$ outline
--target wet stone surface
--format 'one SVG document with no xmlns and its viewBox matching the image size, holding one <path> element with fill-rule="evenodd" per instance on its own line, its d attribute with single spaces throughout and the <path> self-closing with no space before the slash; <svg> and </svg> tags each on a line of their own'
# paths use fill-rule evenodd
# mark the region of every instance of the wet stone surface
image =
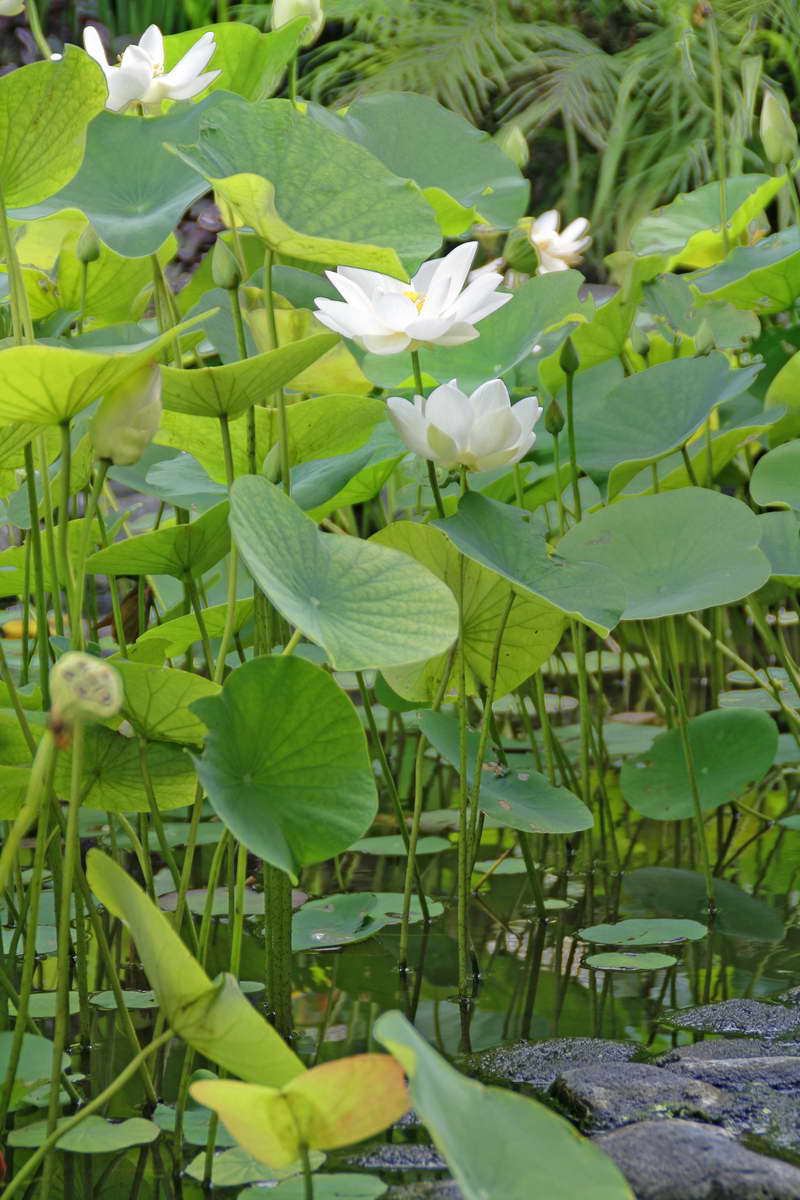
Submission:
<svg viewBox="0 0 800 1200">
<path fill-rule="evenodd" d="M 546 1091 L 557 1078 L 569 1070 L 585 1066 L 621 1064 L 646 1057 L 640 1045 L 630 1043 L 578 1037 L 553 1039 L 541 1042 L 523 1041 L 488 1051 L 474 1054 L 460 1060 L 457 1065 L 461 1071 L 486 1083 Z"/>
<path fill-rule="evenodd" d="M 397 1171 L 432 1172 L 443 1172 L 447 1170 L 446 1164 L 433 1146 L 422 1144 L 401 1144 L 377 1143 L 358 1154 L 344 1159 L 342 1169 L 389 1172 Z"/>
<path fill-rule="evenodd" d="M 460 1200 L 462 1193 L 454 1181 L 436 1181 L 435 1182 L 396 1186 L 389 1189 L 385 1195 L 385 1200 Z"/>
<path fill-rule="evenodd" d="M 756 1153 L 739 1144 L 726 1132 L 712 1125 L 684 1120 L 639 1122 L 595 1137 L 596 1144 L 612 1157 L 628 1180 L 638 1200 L 800 1200 L 800 1169 L 785 1162 Z"/>
<path fill-rule="evenodd" d="M 615 1065 L 596 1065 L 567 1071 L 554 1082 L 550 1093 L 581 1128 L 587 1131 L 608 1130 L 652 1118 L 689 1117 L 713 1121 L 721 1119 L 725 1108 L 726 1095 L 713 1085 L 688 1075 L 675 1074 L 663 1068 L 639 1063 L 627 1063 Z"/>
<path fill-rule="evenodd" d="M 707 1060 L 724 1061 L 753 1058 L 795 1056 L 800 1056 L 800 1041 L 770 1041 L 763 1039 L 740 1037 L 713 1037 L 696 1043 L 677 1047 L 661 1055 L 656 1061 L 659 1066 L 671 1066 L 676 1063 L 688 1061 Z"/>
<path fill-rule="evenodd" d="M 788 1006 L 747 999 L 729 1001 L 669 1012 L 662 1018 L 662 1022 L 675 1028 L 711 1033 L 742 1035 L 770 1039 L 800 1036 L 800 1006 Z"/>
</svg>

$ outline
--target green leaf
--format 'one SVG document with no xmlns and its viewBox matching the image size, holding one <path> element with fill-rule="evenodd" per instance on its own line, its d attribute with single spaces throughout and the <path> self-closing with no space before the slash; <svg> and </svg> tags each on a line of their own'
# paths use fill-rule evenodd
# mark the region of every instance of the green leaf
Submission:
<svg viewBox="0 0 800 1200">
<path fill-rule="evenodd" d="M 226 975 L 215 985 L 187 949 L 165 916 L 118 864 L 94 848 L 87 857 L 87 876 L 91 889 L 113 916 L 121 920 L 131 932 L 147 977 L 157 995 L 167 1023 L 199 1053 L 243 1079 L 279 1087 L 304 1070 L 302 1063 L 244 996 L 232 976 Z"/>
<path fill-rule="evenodd" d="M 707 927 L 695 921 L 689 920 L 652 918 L 650 919 L 632 919 L 620 921 L 614 924 L 602 924 L 581 929 L 577 932 L 582 939 L 595 943 L 622 946 L 647 946 L 698 940 L 704 938 L 708 932 Z"/>
<path fill-rule="evenodd" d="M 515 754 L 513 769 L 496 768 L 493 764 L 484 764 L 479 802 L 481 810 L 501 825 L 526 832 L 561 834 L 587 829 L 593 827 L 593 818 L 587 807 L 566 788 L 553 786 L 545 776 L 525 763 L 517 763 Z M 449 763 L 457 768 L 459 761 L 459 723 L 456 718 L 440 712 L 427 712 L 421 716 L 420 727 L 432 745 Z M 468 781 L 471 787 L 474 782 L 479 735 L 468 733 Z"/>
<path fill-rule="evenodd" d="M 274 32 L 262 34 L 252 25 L 242 22 L 223 22 L 194 28 L 164 38 L 165 70 L 169 72 L 205 32 L 213 32 L 216 46 L 215 52 L 208 68 L 221 71 L 221 75 L 210 84 L 209 90 L 223 89 L 253 101 L 266 99 L 276 90 L 289 63 L 300 47 L 305 26 L 298 20 L 294 20 Z"/>
<path fill-rule="evenodd" d="M 214 810 L 241 843 L 266 861 L 294 876 L 301 866 L 327 859 L 349 847 L 371 825 L 378 804 L 375 783 L 363 729 L 352 703 L 326 672 L 301 658 L 261 657 L 238 667 L 229 677 L 219 696 L 196 701 L 191 710 L 209 726 L 203 756 L 195 758 L 196 769 Z"/>
<path fill-rule="evenodd" d="M 616 624 L 625 606 L 625 596 L 615 571 L 595 564 L 568 562 L 556 555 L 551 555 L 544 536 L 531 526 L 528 514 L 470 491 L 461 498 L 455 515 L 443 521 L 433 522 L 464 555 L 506 579 L 522 594 L 547 602 L 567 615 L 582 620 L 604 638 Z"/>
<path fill-rule="evenodd" d="M 782 312 L 790 308 L 800 292 L 800 231 L 796 226 L 762 239 L 752 245 L 735 247 L 726 259 L 710 269 L 690 275 L 688 279 L 699 303 L 706 301 L 727 301 L 741 309 L 764 313 Z"/>
<path fill-rule="evenodd" d="M 765 712 L 744 709 L 711 710 L 689 720 L 687 726 L 701 806 L 704 812 L 712 812 L 725 803 L 736 803 L 751 785 L 759 782 L 771 767 L 777 750 L 778 730 L 772 719 Z M 646 753 L 623 763 L 619 783 L 626 802 L 638 812 L 655 820 L 676 820 L 690 817 L 694 811 L 689 777 L 679 730 L 669 730 L 659 735 Z"/>
<path fill-rule="evenodd" d="M 24 1107 L 26 1093 L 50 1081 L 53 1057 L 53 1044 L 49 1039 L 25 1032 L 22 1036 L 22 1044 L 15 1076 L 14 1089 L 12 1095 L 11 1112 Z M 13 1029 L 0 1032 L 0 1072 L 4 1079 L 8 1068 L 12 1047 L 15 1036 Z M 65 1053 L 61 1060 L 62 1070 L 68 1070 L 70 1066 L 70 1058 Z"/>
<path fill-rule="evenodd" d="M 372 893 L 354 893 L 327 896 L 323 898 L 305 903 L 293 916 L 292 927 L 292 952 L 338 946 L 370 936 L 382 927 L 382 922 L 374 923 L 371 918 L 377 906 L 377 897 Z"/>
<path fill-rule="evenodd" d="M 537 1101 L 508 1090 L 485 1086 L 461 1075 L 434 1051 L 399 1012 L 388 1012 L 379 1017 L 374 1026 L 374 1037 L 400 1060 L 408 1076 L 412 1103 L 446 1161 L 465 1200 L 483 1200 L 497 1194 L 498 1179 L 503 1181 L 503 1200 L 530 1200 L 532 1180 L 538 1193 L 549 1200 L 573 1200 L 574 1196 L 588 1195 L 594 1200 L 632 1200 L 632 1194 L 616 1165 L 593 1144 L 580 1136 L 568 1122 Z"/>
<path fill-rule="evenodd" d="M 90 556 L 86 564 L 87 571 L 97 574 L 153 575 L 162 574 L 171 575 L 179 579 L 190 573 L 197 577 L 201 576 L 227 554 L 230 544 L 230 534 L 228 526 L 228 501 L 223 501 L 190 523 L 170 526 L 132 537 L 123 542 L 111 545 Z"/>
<path fill-rule="evenodd" d="M 793 587 L 800 585 L 800 527 L 797 516 L 791 511 L 761 513 L 758 518 L 762 530 L 760 546 L 769 561 L 771 569 L 771 578 L 788 583 Z"/>
<path fill-rule="evenodd" d="M 628 597 L 623 619 L 650 619 L 735 602 L 761 586 L 769 576 L 769 563 L 758 546 L 761 531 L 755 514 L 743 503 L 729 496 L 699 488 L 691 488 L 623 500 L 589 515 L 565 535 L 557 546 L 561 557 L 573 562 L 595 562 L 616 570 Z"/>
<path fill-rule="evenodd" d="M 385 835 L 362 838 L 357 841 L 349 848 L 349 852 L 374 855 L 380 857 L 389 856 L 406 857 L 405 843 L 401 835 L 396 835 Z M 452 849 L 453 845 L 446 839 L 433 836 L 419 838 L 416 845 L 415 852 L 418 857 L 438 853 Z"/>
<path fill-rule="evenodd" d="M 795 511 L 800 511 L 800 440 L 794 440 L 777 447 L 759 459 L 753 471 L 750 481 L 750 494 L 755 503 L 762 507 L 769 506 L 789 507 Z"/>
<path fill-rule="evenodd" d="M 196 137 L 170 137 L 181 159 L 213 184 L 216 191 L 275 251 L 292 258 L 333 266 L 344 265 L 364 267 L 403 277 L 403 267 L 414 267 L 440 247 L 441 235 L 429 205 L 414 184 L 391 173 L 370 152 L 326 130 L 286 99 L 249 104 L 229 96 L 203 119 Z"/>
<path fill-rule="evenodd" d="M 245 476 L 236 480 L 231 491 L 231 533 L 249 571 L 283 616 L 324 649 L 336 670 L 383 669 L 415 661 L 446 651 L 458 633 L 457 605 L 449 590 L 426 569 L 384 546 L 354 538 L 321 533 L 282 490 L 261 477 Z"/>
<path fill-rule="evenodd" d="M 217 695 L 221 690 L 219 685 L 206 678 L 181 670 L 128 661 L 123 658 L 115 658 L 114 664 L 124 684 L 123 713 L 139 737 L 167 742 L 201 745 L 206 730 L 202 722 L 189 710 L 193 702 L 204 697 Z"/>
<path fill-rule="evenodd" d="M 463 608 L 466 684 L 469 694 L 477 694 L 480 684 L 489 684 L 494 646 L 512 587 L 507 581 L 476 562 L 466 561 L 463 567 Z M 564 624 L 563 614 L 546 601 L 516 596 L 506 622 L 502 640 L 497 677 L 496 693 L 498 700 L 529 677 L 550 655 L 560 639 Z M 457 595 L 462 586 L 462 559 L 454 545 L 438 529 L 409 522 L 395 522 L 372 537 L 371 542 L 392 547 L 414 558 L 445 583 Z M 423 700 L 437 696 L 448 656 L 440 654 L 433 658 L 404 667 L 382 669 L 386 680 L 400 696 Z M 460 673 L 459 660 L 460 650 L 456 649 L 448 688 L 456 687 Z"/>
<path fill-rule="evenodd" d="M 72 181 L 75 167 L 62 180 L 42 194 L 13 201 L 19 207 L 11 214 L 21 221 L 76 209 L 90 220 L 104 243 L 123 257 L 144 257 L 157 251 L 174 230 L 187 208 L 209 189 L 206 180 L 189 165 L 164 149 L 164 142 L 191 141 L 196 135 L 203 117 L 232 98 L 219 92 L 194 105 L 180 105 L 165 116 L 147 118 L 103 112 L 90 125 L 82 165 Z M 105 84 L 98 69 L 97 74 L 103 88 L 105 101 Z"/>
<path fill-rule="evenodd" d="M 143 782 L 138 741 L 100 726 L 90 726 L 85 732 L 81 801 L 87 807 L 122 813 L 149 812 L 150 808 Z M 194 796 L 194 774 L 184 752 L 177 746 L 168 742 L 154 741 L 148 744 L 146 751 L 148 766 L 159 811 L 165 811 L 192 803 Z M 56 786 L 68 793 L 72 752 L 67 750 L 58 757 Z"/>
<path fill-rule="evenodd" d="M 144 632 L 137 640 L 136 646 L 163 642 L 164 658 L 174 658 L 185 652 L 189 646 L 201 641 L 201 636 L 196 617 L 192 613 L 152 627 Z M 203 618 L 209 638 L 222 637 L 228 614 L 228 604 L 222 604 L 203 610 Z M 237 600 L 233 631 L 239 633 L 253 615 L 253 599 Z"/>
<path fill-rule="evenodd" d="M 375 1176 L 360 1174 L 326 1174 L 314 1176 L 314 1200 L 376 1200 L 385 1195 L 388 1185 Z M 298 1176 L 279 1184 L 274 1191 L 275 1200 L 306 1200 L 305 1183 Z M 263 1189 L 255 1187 L 240 1193 L 237 1200 L 264 1200 Z"/>
<path fill-rule="evenodd" d="M 162 367 L 162 401 L 165 409 L 194 416 L 218 418 L 223 415 L 233 419 L 288 383 L 307 366 L 336 345 L 337 335 L 319 334 L 241 361 L 217 367 L 206 367 L 190 370 Z"/>
<path fill-rule="evenodd" d="M 342 116 L 314 105 L 310 110 L 315 120 L 368 150 L 396 175 L 412 179 L 424 190 L 434 189 L 457 201 L 467 223 L 442 230 L 449 236 L 457 236 L 473 224 L 471 210 L 477 210 L 484 222 L 500 229 L 510 229 L 525 214 L 529 190 L 529 183 L 492 137 L 428 97 L 404 92 L 390 93 L 357 98 Z"/>
<path fill-rule="evenodd" d="M 587 966 L 595 970 L 618 971 L 654 971 L 671 967 L 675 965 L 677 961 L 674 956 L 654 952 L 644 953 L 607 952 L 588 956 L 584 961 Z"/>
<path fill-rule="evenodd" d="M 104 107 L 107 89 L 102 72 L 86 54 L 72 46 L 65 46 L 62 60 L 36 62 L 5 75 L 0 82 L 0 172 L 4 203 L 7 208 L 35 204 L 66 184 L 79 168 L 84 152 L 87 125 Z"/>
<path fill-rule="evenodd" d="M 700 873 L 675 868 L 647 867 L 628 872 L 623 879 L 621 911 L 634 915 L 685 918 L 704 923 L 709 918 L 704 876 Z M 733 883 L 715 877 L 714 888 L 717 909 L 715 932 L 760 942 L 780 942 L 784 936 L 784 927 L 777 913 L 766 903 L 750 896 Z"/>
<path fill-rule="evenodd" d="M 89 1115 L 78 1125 L 63 1135 L 56 1144 L 57 1150 L 82 1154 L 98 1154 L 120 1152 L 135 1146 L 151 1144 L 162 1132 L 154 1122 L 140 1118 L 130 1118 L 119 1123 L 96 1115 Z M 48 1122 L 43 1120 L 22 1127 L 11 1132 L 8 1137 L 8 1145 L 33 1149 L 42 1145 L 48 1136 Z M 63 1125 L 68 1118 L 61 1118 L 58 1124 Z"/>
<path fill-rule="evenodd" d="M 489 378 L 503 376 L 528 357 L 533 347 L 547 331 L 564 326 L 567 322 L 588 320 L 593 312 L 593 303 L 579 299 L 579 290 L 585 282 L 580 272 L 568 270 L 529 280 L 513 293 L 513 300 L 480 322 L 480 337 L 462 346 L 453 348 L 436 347 L 419 351 L 423 372 L 440 383 L 456 378 L 462 390 L 472 391 Z M 366 354 L 361 367 L 373 382 L 384 388 L 414 387 L 407 355 L 380 356 Z"/>
<path fill-rule="evenodd" d="M 296 1175 L 303 1169 L 299 1161 L 286 1168 L 271 1168 L 255 1159 L 239 1147 L 235 1147 L 214 1156 L 211 1177 L 211 1183 L 214 1188 L 229 1188 L 246 1184 L 283 1180 Z M 202 1183 L 206 1177 L 206 1155 L 205 1150 L 193 1158 L 184 1171 L 186 1175 Z M 311 1152 L 309 1157 L 312 1170 L 316 1170 L 325 1160 L 324 1154 L 317 1152 Z"/>
<path fill-rule="evenodd" d="M 597 308 L 593 316 L 584 324 L 577 325 L 570 335 L 579 359 L 581 372 L 619 357 L 625 347 L 637 305 L 624 297 L 626 292 L 622 289 Z M 539 362 L 539 380 L 549 393 L 554 395 L 564 386 L 566 377 L 560 365 L 560 346 Z"/>
<path fill-rule="evenodd" d="M 629 377 L 607 391 L 583 399 L 575 415 L 576 452 L 579 464 L 599 485 L 607 478 L 608 498 L 613 498 L 633 479 L 645 464 L 666 456 L 686 443 L 698 431 L 714 408 L 747 390 L 760 370 L 760 366 L 732 370 L 723 354 L 716 352 L 701 359 L 677 359 L 657 365 Z"/>
</svg>

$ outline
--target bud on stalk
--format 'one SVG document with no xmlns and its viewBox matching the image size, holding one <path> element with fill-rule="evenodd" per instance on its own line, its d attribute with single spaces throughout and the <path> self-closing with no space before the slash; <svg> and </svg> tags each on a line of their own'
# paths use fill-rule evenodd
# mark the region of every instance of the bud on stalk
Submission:
<svg viewBox="0 0 800 1200">
<path fill-rule="evenodd" d="M 161 397 L 161 378 L 159 365 L 153 363 L 139 369 L 121 385 L 103 398 L 91 422 L 90 430 L 95 456 L 101 460 L 107 460 L 116 466 L 131 466 L 138 461 L 151 442 L 159 426 L 162 412 Z"/>
</svg>

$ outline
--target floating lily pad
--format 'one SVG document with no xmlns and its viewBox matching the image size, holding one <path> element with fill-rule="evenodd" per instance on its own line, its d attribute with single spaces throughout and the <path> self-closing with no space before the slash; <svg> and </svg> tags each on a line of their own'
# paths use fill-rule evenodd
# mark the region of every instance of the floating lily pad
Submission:
<svg viewBox="0 0 800 1200">
<path fill-rule="evenodd" d="M 214 1155 L 211 1180 L 213 1188 L 229 1188 L 254 1183 L 272 1183 L 290 1178 L 300 1173 L 303 1167 L 299 1162 L 291 1167 L 283 1168 L 272 1168 L 254 1158 L 238 1146 Z M 186 1169 L 185 1174 L 199 1182 L 204 1182 L 206 1154 L 203 1150 L 193 1158 Z M 315 1171 L 325 1160 L 325 1154 L 311 1150 L 309 1157 L 311 1167 Z"/>
<path fill-rule="evenodd" d="M 400 835 L 387 835 L 363 838 L 356 842 L 350 847 L 350 851 L 378 856 L 392 856 L 405 857 L 406 853 L 405 843 Z M 417 856 L 421 856 L 439 853 L 453 848 L 452 843 L 445 839 L 436 837 L 423 837 L 418 840 L 415 851 Z"/>
<path fill-rule="evenodd" d="M 609 952 L 589 956 L 584 960 L 586 965 L 596 970 L 611 971 L 655 971 L 674 966 L 677 961 L 673 956 L 657 953 L 617 953 Z"/>
<path fill-rule="evenodd" d="M 153 1121 L 133 1117 L 123 1121 L 112 1121 L 96 1115 L 90 1115 L 68 1132 L 56 1143 L 56 1149 L 81 1154 L 99 1154 L 123 1151 L 133 1146 L 150 1144 L 159 1137 L 161 1130 Z M 26 1125 L 11 1132 L 8 1136 L 9 1145 L 22 1148 L 37 1148 L 43 1144 L 48 1135 L 48 1122 L 45 1120 Z M 69 1118 L 62 1118 L 57 1124 L 62 1125 Z"/>
<path fill-rule="evenodd" d="M 647 946 L 698 940 L 704 938 L 708 932 L 707 927 L 695 921 L 689 920 L 652 918 L 623 920 L 614 924 L 602 924 L 581 929 L 577 932 L 584 940 L 599 944 Z"/>
</svg>

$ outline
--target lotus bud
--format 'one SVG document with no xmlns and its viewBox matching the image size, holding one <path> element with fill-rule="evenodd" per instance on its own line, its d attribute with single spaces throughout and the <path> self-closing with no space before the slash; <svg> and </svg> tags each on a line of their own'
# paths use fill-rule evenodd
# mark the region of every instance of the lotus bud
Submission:
<svg viewBox="0 0 800 1200">
<path fill-rule="evenodd" d="M 503 252 L 504 259 L 512 269 L 530 275 L 534 274 L 538 267 L 538 256 L 530 241 L 527 229 L 521 224 L 519 228 L 512 229 L 506 240 Z M 526 223 L 530 227 L 530 218 Z"/>
<path fill-rule="evenodd" d="M 630 334 L 630 339 L 632 347 L 635 353 L 641 357 L 646 358 L 650 351 L 650 340 L 647 334 L 640 328 L 634 324 L 631 329 Z"/>
<path fill-rule="evenodd" d="M 22 14 L 25 10 L 24 0 L 0 0 L 0 17 L 10 17 Z"/>
<path fill-rule="evenodd" d="M 530 152 L 527 140 L 521 128 L 514 122 L 504 126 L 494 135 L 494 139 L 504 152 L 520 170 L 524 170 L 530 159 Z"/>
<path fill-rule="evenodd" d="M 559 360 L 559 365 L 566 375 L 573 375 L 579 370 L 580 364 L 580 360 L 571 338 L 567 337 L 561 349 Z"/>
<path fill-rule="evenodd" d="M 92 224 L 87 222 L 78 240 L 75 251 L 78 261 L 85 265 L 91 264 L 99 259 L 101 251 L 99 238 Z"/>
<path fill-rule="evenodd" d="M 50 674 L 51 706 L 49 723 L 52 729 L 58 730 L 72 726 L 77 721 L 103 721 L 116 715 L 121 709 L 123 698 L 123 688 L 121 679 L 117 671 L 105 661 L 87 653 L 74 651 L 65 654 L 56 662 Z"/>
<path fill-rule="evenodd" d="M 212 277 L 215 285 L 228 291 L 236 291 L 242 282 L 242 275 L 239 263 L 231 248 L 219 237 L 213 248 L 211 263 Z"/>
<path fill-rule="evenodd" d="M 558 436 L 564 428 L 565 420 L 562 410 L 554 397 L 550 402 L 545 412 L 544 419 L 544 425 L 547 432 L 553 436 Z"/>
<path fill-rule="evenodd" d="M 262 468 L 263 473 L 270 482 L 277 484 L 281 478 L 281 456 L 280 452 L 281 448 L 279 443 L 275 443 L 271 448 L 265 457 Z"/>
<path fill-rule="evenodd" d="M 707 356 L 714 350 L 716 343 L 714 335 L 711 328 L 706 320 L 703 320 L 693 338 L 696 356 Z"/>
<path fill-rule="evenodd" d="M 162 412 L 160 367 L 154 363 L 139 369 L 121 385 L 103 398 L 91 422 L 90 431 L 96 458 L 109 461 L 116 466 L 128 466 L 136 464 L 151 442 L 159 426 Z"/>
<path fill-rule="evenodd" d="M 766 159 L 773 165 L 784 165 L 791 162 L 798 153 L 798 134 L 784 97 L 779 97 L 770 90 L 765 90 L 760 119 L 760 135 Z"/>
<path fill-rule="evenodd" d="M 305 17 L 309 19 L 309 23 L 303 35 L 303 46 L 310 46 L 317 40 L 321 33 L 325 23 L 325 17 L 320 0 L 273 0 L 271 24 L 273 31 L 300 17 Z"/>
</svg>

